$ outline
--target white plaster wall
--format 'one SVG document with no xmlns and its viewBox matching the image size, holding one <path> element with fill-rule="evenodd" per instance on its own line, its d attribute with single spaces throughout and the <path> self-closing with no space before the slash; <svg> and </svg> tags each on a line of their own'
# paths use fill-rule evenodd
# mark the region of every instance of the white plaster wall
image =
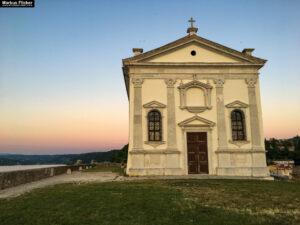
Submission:
<svg viewBox="0 0 300 225">
<path fill-rule="evenodd" d="M 144 82 L 142 88 L 142 105 L 143 105 L 152 101 L 155 100 L 166 105 L 167 105 L 167 91 L 165 81 L 162 79 L 144 79 Z M 143 142 L 148 141 L 148 129 L 147 118 L 148 112 L 152 109 L 142 107 L 142 115 L 143 137 Z M 162 117 L 162 137 L 163 141 L 166 141 L 167 135 L 167 113 L 166 108 L 160 108 L 158 109 L 161 113 Z M 149 145 L 144 143 L 143 146 L 144 149 L 154 149 L 153 147 Z M 156 147 L 155 149 L 166 149 L 166 144 L 164 144 Z"/>
<path fill-rule="evenodd" d="M 224 104 L 226 105 L 235 101 L 238 100 L 244 103 L 249 104 L 248 95 L 248 88 L 245 79 L 227 79 L 224 85 L 224 91 L 223 89 L 224 97 Z M 226 127 L 228 140 L 232 140 L 231 123 L 231 112 L 235 109 L 233 108 L 226 108 L 225 106 Z M 246 134 L 247 140 L 251 140 L 251 132 L 250 115 L 249 108 L 241 108 L 241 109 L 244 113 L 245 117 L 246 129 Z M 250 149 L 251 147 L 251 142 L 247 144 L 245 144 L 239 147 L 239 146 L 232 144 L 228 142 L 228 145 L 230 149 Z"/>
<path fill-rule="evenodd" d="M 205 99 L 203 90 L 198 88 L 189 88 L 186 92 L 186 104 L 189 106 L 194 106 L 205 105 Z"/>
</svg>

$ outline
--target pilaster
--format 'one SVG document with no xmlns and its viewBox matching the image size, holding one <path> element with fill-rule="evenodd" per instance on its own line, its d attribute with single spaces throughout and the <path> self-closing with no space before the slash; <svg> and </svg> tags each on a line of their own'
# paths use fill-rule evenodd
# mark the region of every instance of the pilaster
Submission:
<svg viewBox="0 0 300 225">
<path fill-rule="evenodd" d="M 216 96 L 217 102 L 216 106 L 217 116 L 217 122 L 218 142 L 218 150 L 222 150 L 227 148 L 227 136 L 226 127 L 225 112 L 224 99 L 223 92 L 223 88 L 225 81 L 226 80 L 221 78 L 219 79 L 215 79 L 214 82 L 216 85 Z"/>
<path fill-rule="evenodd" d="M 134 86 L 134 115 L 133 122 L 134 126 L 133 133 L 133 149 L 142 149 L 143 147 L 143 139 L 142 120 L 142 89 L 143 79 L 139 78 L 134 78 L 133 77 L 132 82 Z"/>
<path fill-rule="evenodd" d="M 165 79 L 165 82 L 167 86 L 167 149 L 177 149 L 176 132 L 176 124 L 175 109 L 175 105 L 174 86 L 175 82 L 176 84 L 176 79 Z"/>
<path fill-rule="evenodd" d="M 245 79 L 246 83 L 248 86 L 249 109 L 250 115 L 251 135 L 253 149 L 261 148 L 262 147 L 260 130 L 259 121 L 258 108 L 257 104 L 256 87 L 257 79 L 255 78 L 248 78 L 250 79 Z"/>
</svg>

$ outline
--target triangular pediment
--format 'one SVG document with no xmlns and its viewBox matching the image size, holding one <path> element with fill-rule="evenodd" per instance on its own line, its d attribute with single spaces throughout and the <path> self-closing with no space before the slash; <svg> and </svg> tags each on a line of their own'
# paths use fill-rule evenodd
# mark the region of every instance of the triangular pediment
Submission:
<svg viewBox="0 0 300 225">
<path fill-rule="evenodd" d="M 207 89 L 212 89 L 212 86 L 210 84 L 206 84 L 202 82 L 195 80 L 189 82 L 188 83 L 182 84 L 179 86 L 177 87 L 180 89 L 185 89 L 193 87 L 201 87 Z"/>
<path fill-rule="evenodd" d="M 216 124 L 215 123 L 211 121 L 204 118 L 200 117 L 196 115 L 197 116 L 194 116 L 179 123 L 177 124 L 181 127 L 212 127 Z"/>
<path fill-rule="evenodd" d="M 196 35 L 189 35 L 185 37 L 161 47 L 144 53 L 130 58 L 124 59 L 123 62 L 124 64 L 131 63 L 155 63 L 153 64 L 162 63 L 210 63 L 243 64 L 264 64 L 267 60 L 260 59 L 255 57 L 235 50 L 200 37 Z M 190 52 L 195 51 L 194 57 Z"/>
<path fill-rule="evenodd" d="M 245 60 L 240 59 L 231 55 L 225 54 L 215 49 L 205 46 L 200 43 L 196 42 L 192 42 L 176 48 L 169 51 L 165 52 L 144 60 L 144 62 L 159 63 L 175 62 L 176 63 L 188 63 L 186 62 L 195 63 L 232 63 L 245 62 Z"/>
<path fill-rule="evenodd" d="M 248 106 L 249 105 L 238 100 L 235 101 L 226 105 L 227 108 L 247 108 Z"/>
<path fill-rule="evenodd" d="M 166 105 L 155 100 L 152 101 L 143 105 L 144 108 L 165 108 L 166 106 Z"/>
</svg>

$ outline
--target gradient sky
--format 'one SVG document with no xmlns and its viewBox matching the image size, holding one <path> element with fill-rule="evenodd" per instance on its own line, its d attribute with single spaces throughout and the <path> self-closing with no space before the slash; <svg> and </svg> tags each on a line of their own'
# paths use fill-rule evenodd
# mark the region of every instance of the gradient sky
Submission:
<svg viewBox="0 0 300 225">
<path fill-rule="evenodd" d="M 198 35 L 208 39 L 240 51 L 244 48 L 255 48 L 254 56 L 269 60 L 261 71 L 261 93 L 265 137 L 288 138 L 300 133 L 300 1 L 262 1 L 230 0 L 218 1 L 174 1 L 111 0 L 107 1 L 88 0 L 35 0 L 36 8 L 0 8 L 0 153 L 36 153 L 40 154 L 53 153 L 74 153 L 94 151 L 103 151 L 120 147 L 128 142 L 128 102 L 121 70 L 121 59 L 132 56 L 132 47 L 140 47 L 147 51 L 178 39 L 186 35 L 186 30 L 189 25 L 187 21 L 192 15 L 196 20 L 195 26 L 199 28 Z"/>
</svg>

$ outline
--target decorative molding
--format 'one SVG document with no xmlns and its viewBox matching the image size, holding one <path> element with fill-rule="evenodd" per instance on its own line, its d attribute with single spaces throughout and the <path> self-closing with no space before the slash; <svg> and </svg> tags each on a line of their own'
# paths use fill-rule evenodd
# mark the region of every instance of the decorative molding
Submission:
<svg viewBox="0 0 300 225">
<path fill-rule="evenodd" d="M 218 150 L 214 152 L 216 153 L 220 153 L 218 154 L 222 153 L 224 154 L 239 153 L 261 153 L 265 154 L 266 152 L 265 150 L 261 150 L 249 149 L 227 149 L 225 150 Z"/>
<path fill-rule="evenodd" d="M 185 109 L 190 112 L 193 113 L 200 113 L 208 109 L 209 110 L 213 107 L 209 106 L 183 106 L 185 107 L 180 107 L 180 109 Z"/>
<path fill-rule="evenodd" d="M 144 176 L 147 175 L 151 175 L 150 173 L 155 171 L 155 175 L 158 175 L 158 172 L 161 175 L 166 175 L 166 173 L 171 174 L 169 173 L 173 174 L 175 172 L 177 174 L 181 174 L 182 176 L 182 171 L 183 169 L 179 167 L 177 168 L 178 167 L 167 168 L 169 167 L 160 168 L 162 167 L 156 168 L 148 168 L 142 167 L 144 168 L 129 168 L 128 170 L 133 173 L 139 173 L 140 175 L 143 174 Z"/>
<path fill-rule="evenodd" d="M 248 83 L 248 88 L 254 88 L 257 82 L 257 78 L 246 78 L 245 81 L 247 85 Z"/>
<path fill-rule="evenodd" d="M 144 149 L 142 150 L 135 150 L 129 151 L 129 154 L 181 154 L 181 151 L 177 150 L 173 150 L 161 149 L 156 149 L 148 150 Z"/>
<path fill-rule="evenodd" d="M 195 80 L 192 81 L 185 84 L 182 83 L 179 87 L 178 85 L 178 89 L 186 89 L 194 87 L 196 88 L 207 89 L 211 89 L 214 87 L 210 86 L 212 85 L 206 84 L 205 83 Z"/>
<path fill-rule="evenodd" d="M 160 108 L 165 108 L 166 106 L 166 105 L 155 100 L 152 101 L 143 105 L 144 108 L 149 108 L 153 109 Z"/>
<path fill-rule="evenodd" d="M 215 126 L 215 123 L 211 121 L 204 118 L 200 117 L 196 115 L 194 116 L 179 123 L 178 122 L 178 126 L 183 127 L 211 127 Z M 195 121 L 198 121 L 202 123 L 199 124 L 190 124 Z"/>
<path fill-rule="evenodd" d="M 175 83 L 176 83 L 177 80 L 176 79 L 168 78 L 166 80 L 165 78 L 165 83 L 166 83 L 168 88 L 173 88 Z"/>
<path fill-rule="evenodd" d="M 193 76 L 193 80 L 196 81 L 197 79 L 197 74 L 195 74 L 191 75 Z"/>
<path fill-rule="evenodd" d="M 156 72 L 146 72 L 142 73 L 138 72 L 131 72 L 130 75 L 131 78 L 135 78 L 154 79 L 165 79 L 169 78 L 183 80 L 187 79 L 192 78 L 192 74 L 190 73 L 179 73 L 175 72 L 171 73 L 162 73 L 158 71 Z M 258 77 L 259 73 L 235 73 L 237 74 L 229 73 L 231 74 L 223 73 L 203 73 L 203 74 L 199 71 L 196 77 L 200 80 L 212 79 L 211 80 L 217 79 L 221 76 L 225 79 L 244 79 L 249 78 Z"/>
<path fill-rule="evenodd" d="M 207 84 L 201 82 L 196 80 L 196 74 L 193 74 L 193 81 L 189 82 L 185 84 L 181 83 L 178 87 L 178 88 L 180 92 L 180 109 L 185 109 L 192 113 L 199 113 L 212 108 L 211 105 L 211 91 L 213 87 L 211 85 Z M 189 88 L 197 88 L 201 89 L 204 93 L 204 99 L 205 101 L 203 105 L 199 106 L 188 106 L 186 102 L 187 102 L 186 97 L 186 93 Z"/>
<path fill-rule="evenodd" d="M 230 63 L 231 62 L 198 62 L 132 62 L 129 64 L 122 64 L 125 66 L 147 67 L 149 66 L 158 67 L 189 67 L 191 66 L 198 67 L 202 66 L 214 68 L 218 67 L 221 68 L 243 68 L 241 67 L 260 69 L 263 65 L 259 63 L 254 63 L 254 64 L 234 62 Z"/>
<path fill-rule="evenodd" d="M 145 141 L 144 143 L 151 146 L 155 148 L 160 145 L 166 144 L 166 142 L 164 141 Z"/>
<path fill-rule="evenodd" d="M 228 142 L 235 145 L 239 147 L 239 148 L 244 145 L 250 143 L 250 141 L 246 140 L 229 140 Z"/>
<path fill-rule="evenodd" d="M 139 88 L 142 87 L 142 86 L 144 79 L 140 78 L 132 78 L 132 83 L 133 83 L 135 88 Z"/>
<path fill-rule="evenodd" d="M 249 105 L 238 100 L 235 101 L 230 103 L 226 105 L 225 106 L 225 107 L 230 108 L 248 108 L 249 106 Z"/>
<path fill-rule="evenodd" d="M 217 78 L 219 79 L 214 79 L 214 83 L 215 83 L 217 88 L 222 88 L 225 82 L 225 79 L 223 78 Z"/>
</svg>

